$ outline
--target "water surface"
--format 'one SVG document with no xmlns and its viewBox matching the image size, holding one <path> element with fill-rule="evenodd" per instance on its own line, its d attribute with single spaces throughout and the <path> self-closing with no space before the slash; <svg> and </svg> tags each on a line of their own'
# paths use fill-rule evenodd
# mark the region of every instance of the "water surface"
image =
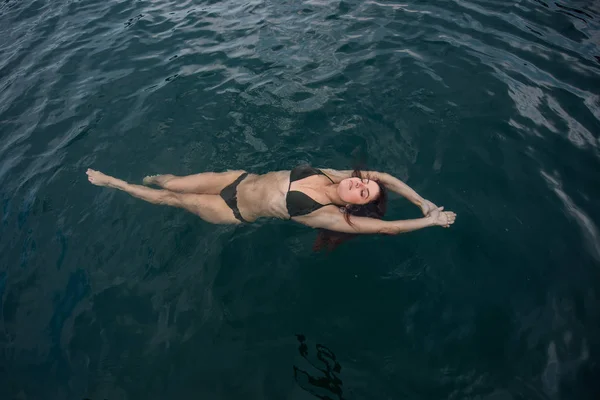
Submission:
<svg viewBox="0 0 600 400">
<path fill-rule="evenodd" d="M 3 1 L 0 6 L 0 399 L 142 399 L 189 398 L 224 399 L 597 399 L 600 395 L 600 235 L 598 230 L 600 195 L 600 9 L 596 2 L 492 1 L 186 1 Z M 301 163 L 347 170 L 360 161 L 405 180 L 422 195 L 460 214 L 451 230 L 431 229 L 396 237 L 361 237 L 329 254 L 312 252 L 315 231 L 284 221 L 263 221 L 246 227 L 212 226 L 181 210 L 158 207 L 88 183 L 84 172 L 89 166 L 138 184 L 145 174 L 166 173 L 183 174 L 241 168 L 257 173 L 290 168 Z M 392 195 L 388 217 L 395 219 L 418 217 L 418 208 Z"/>
</svg>

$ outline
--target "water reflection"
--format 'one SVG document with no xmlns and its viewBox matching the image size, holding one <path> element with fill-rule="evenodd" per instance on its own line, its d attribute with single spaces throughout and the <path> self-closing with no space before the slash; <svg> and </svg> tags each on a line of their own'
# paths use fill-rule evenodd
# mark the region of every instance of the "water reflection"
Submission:
<svg viewBox="0 0 600 400">
<path fill-rule="evenodd" d="M 321 368 L 314 363 L 309 358 L 309 351 L 305 336 L 298 333 L 297 337 L 299 344 L 298 350 L 301 356 L 315 369 L 320 372 L 311 373 L 294 365 L 294 379 L 302 389 L 323 400 L 343 400 L 342 380 L 337 376 L 341 371 L 341 365 L 337 362 L 335 354 L 331 350 L 325 346 L 320 344 L 316 344 L 315 348 L 317 352 L 316 357 L 323 366 Z"/>
</svg>

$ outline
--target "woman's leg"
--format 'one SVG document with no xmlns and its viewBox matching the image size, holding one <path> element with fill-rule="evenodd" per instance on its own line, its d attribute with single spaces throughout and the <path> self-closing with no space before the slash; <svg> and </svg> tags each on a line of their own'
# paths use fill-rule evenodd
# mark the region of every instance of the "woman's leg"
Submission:
<svg viewBox="0 0 600 400">
<path fill-rule="evenodd" d="M 210 172 L 191 175 L 182 177 L 169 174 L 161 175 L 148 176 L 143 179 L 144 185 L 156 185 L 165 189 L 176 192 L 183 193 L 210 194 L 217 195 L 227 186 L 235 181 L 245 171 L 239 170 L 218 173 Z"/>
<path fill-rule="evenodd" d="M 177 193 L 167 190 L 157 190 L 138 185 L 130 184 L 124 181 L 104 174 L 98 171 L 87 169 L 88 180 L 94 185 L 110 187 L 124 191 L 133 196 L 154 204 L 167 205 L 182 208 L 197 215 L 204 220 L 211 223 L 220 224 L 238 224 L 241 222 L 236 219 L 232 211 L 220 196 L 195 194 Z"/>
</svg>

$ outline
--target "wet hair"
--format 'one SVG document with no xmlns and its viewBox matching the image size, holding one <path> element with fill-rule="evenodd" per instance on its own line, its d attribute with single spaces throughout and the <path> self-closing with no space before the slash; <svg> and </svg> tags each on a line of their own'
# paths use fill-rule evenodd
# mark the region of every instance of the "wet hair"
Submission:
<svg viewBox="0 0 600 400">
<path fill-rule="evenodd" d="M 354 204 L 348 205 L 342 209 L 344 213 L 344 217 L 347 223 L 352 226 L 351 216 L 356 216 L 382 219 L 387 211 L 387 190 L 382 183 L 375 179 L 371 179 L 378 184 L 380 190 L 377 198 L 369 203 L 360 205 Z M 332 251 L 342 243 L 358 235 L 356 234 L 332 231 L 325 229 L 320 229 L 313 246 L 313 251 L 318 251 L 325 249 Z M 363 177 L 362 171 L 355 169 L 350 177 L 357 177 L 361 179 L 370 178 L 367 176 Z"/>
</svg>

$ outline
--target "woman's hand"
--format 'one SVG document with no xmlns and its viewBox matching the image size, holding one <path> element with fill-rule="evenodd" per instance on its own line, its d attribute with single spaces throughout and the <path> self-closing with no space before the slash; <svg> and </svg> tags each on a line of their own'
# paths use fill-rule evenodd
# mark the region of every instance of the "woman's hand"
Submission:
<svg viewBox="0 0 600 400">
<path fill-rule="evenodd" d="M 419 206 L 421 209 L 424 217 L 425 216 L 426 218 L 431 211 L 437 208 L 438 208 L 435 204 L 428 200 L 424 199 L 423 200 Z"/>
<path fill-rule="evenodd" d="M 449 228 L 455 221 L 456 217 L 456 213 L 449 211 L 447 212 L 443 211 L 445 207 L 438 207 L 440 208 L 435 208 L 429 211 L 427 218 L 429 218 L 432 225 L 441 226 L 445 228 Z"/>
</svg>

